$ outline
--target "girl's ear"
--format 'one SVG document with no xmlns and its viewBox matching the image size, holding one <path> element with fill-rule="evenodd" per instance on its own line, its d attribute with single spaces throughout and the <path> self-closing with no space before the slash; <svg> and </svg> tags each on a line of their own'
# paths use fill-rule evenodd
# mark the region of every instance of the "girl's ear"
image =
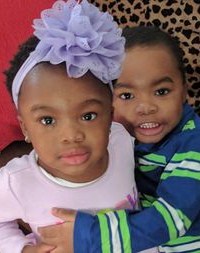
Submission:
<svg viewBox="0 0 200 253">
<path fill-rule="evenodd" d="M 28 131 L 27 130 L 24 122 L 22 117 L 20 116 L 22 115 L 18 115 L 17 117 L 21 128 L 23 134 L 25 138 L 25 140 L 28 144 L 29 143 L 31 142 L 28 135 Z"/>
</svg>

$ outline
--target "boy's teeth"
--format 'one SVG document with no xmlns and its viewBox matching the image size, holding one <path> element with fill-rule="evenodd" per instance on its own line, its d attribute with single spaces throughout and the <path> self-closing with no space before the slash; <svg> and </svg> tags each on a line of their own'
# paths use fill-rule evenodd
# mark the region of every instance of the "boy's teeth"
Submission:
<svg viewBox="0 0 200 253">
<path fill-rule="evenodd" d="M 159 124 L 157 123 L 143 123 L 145 124 L 141 124 L 140 127 L 141 128 L 154 128 L 159 126 Z"/>
</svg>

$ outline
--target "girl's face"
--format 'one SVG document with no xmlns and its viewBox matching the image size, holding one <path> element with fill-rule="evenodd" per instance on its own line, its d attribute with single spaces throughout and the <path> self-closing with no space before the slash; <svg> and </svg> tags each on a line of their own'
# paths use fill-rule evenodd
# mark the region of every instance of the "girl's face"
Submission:
<svg viewBox="0 0 200 253">
<path fill-rule="evenodd" d="M 107 147 L 111 122 L 112 106 L 111 96 L 108 91 L 108 88 L 91 75 L 86 75 L 82 78 L 74 79 L 67 76 L 65 69 L 60 66 L 53 66 L 45 64 L 39 64 L 31 70 L 24 80 L 21 88 L 19 100 L 19 118 L 24 135 L 28 137 L 39 157 L 38 162 L 42 167 L 54 176 L 74 182 L 85 182 L 93 180 L 97 178 L 104 173 L 107 167 L 108 161 Z"/>
<path fill-rule="evenodd" d="M 186 98 L 186 85 L 183 84 L 182 78 L 175 61 L 169 50 L 164 46 L 159 45 L 155 46 L 149 46 L 143 47 L 137 46 L 127 50 L 122 72 L 122 73 L 114 89 L 114 98 L 113 102 L 114 108 L 114 120 L 122 123 L 127 129 L 131 135 L 135 136 L 138 141 L 144 143 L 156 143 L 163 139 L 179 122 L 182 116 L 183 104 Z"/>
</svg>

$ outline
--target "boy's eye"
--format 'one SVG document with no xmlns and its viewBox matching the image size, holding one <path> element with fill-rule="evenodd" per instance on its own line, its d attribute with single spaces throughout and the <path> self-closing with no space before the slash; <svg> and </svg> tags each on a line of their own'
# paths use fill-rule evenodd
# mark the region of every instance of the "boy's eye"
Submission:
<svg viewBox="0 0 200 253">
<path fill-rule="evenodd" d="M 169 89 L 163 88 L 158 90 L 155 92 L 155 95 L 160 96 L 166 95 L 170 92 Z"/>
<path fill-rule="evenodd" d="M 43 125 L 53 125 L 55 123 L 55 119 L 51 118 L 53 117 L 47 116 L 45 117 L 44 117 L 40 120 Z"/>
<path fill-rule="evenodd" d="M 134 98 L 134 96 L 130 93 L 126 92 L 126 93 L 119 94 L 121 95 L 119 97 L 123 100 L 128 100 Z"/>
<path fill-rule="evenodd" d="M 85 121 L 89 121 L 93 120 L 97 117 L 97 113 L 91 112 L 89 113 L 87 113 L 82 116 L 82 119 Z"/>
</svg>

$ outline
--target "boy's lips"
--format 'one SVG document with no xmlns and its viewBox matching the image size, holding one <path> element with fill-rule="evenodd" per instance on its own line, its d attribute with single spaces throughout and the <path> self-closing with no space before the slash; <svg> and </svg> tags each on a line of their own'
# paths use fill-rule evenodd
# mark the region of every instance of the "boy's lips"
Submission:
<svg viewBox="0 0 200 253">
<path fill-rule="evenodd" d="M 90 154 L 88 151 L 84 150 L 71 150 L 73 151 L 69 151 L 64 153 L 60 155 L 60 159 L 65 163 L 69 165 L 81 165 L 81 164 L 86 162 L 89 158 Z"/>
<path fill-rule="evenodd" d="M 149 136 L 153 136 L 161 133 L 163 129 L 164 126 L 162 124 L 155 122 L 144 122 L 146 123 L 142 123 L 137 126 L 137 128 L 136 128 L 138 133 L 144 135 Z"/>
<path fill-rule="evenodd" d="M 140 128 L 149 129 L 155 128 L 159 126 L 161 124 L 153 122 L 149 122 L 147 123 L 143 123 L 139 125 Z"/>
</svg>

